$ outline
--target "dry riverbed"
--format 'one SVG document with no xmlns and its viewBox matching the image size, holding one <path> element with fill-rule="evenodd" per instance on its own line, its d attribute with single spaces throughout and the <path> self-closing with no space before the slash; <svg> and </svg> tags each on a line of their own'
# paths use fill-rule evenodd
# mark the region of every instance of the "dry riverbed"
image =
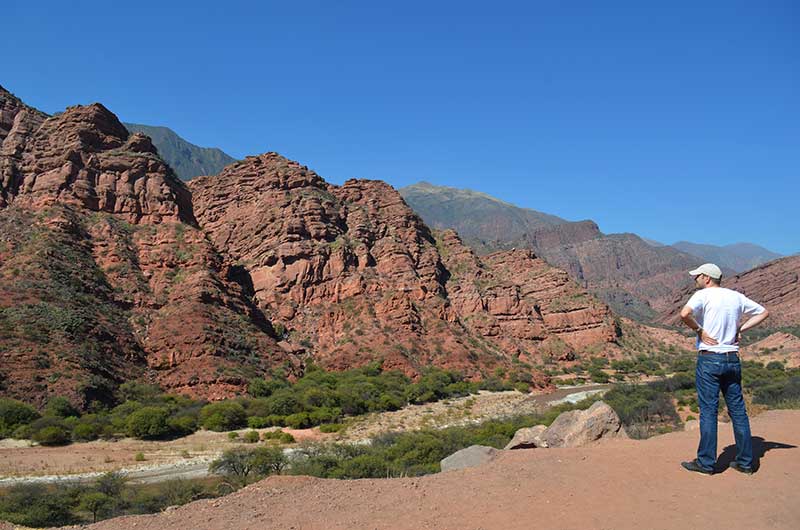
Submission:
<svg viewBox="0 0 800 530">
<path fill-rule="evenodd" d="M 241 444 L 230 440 L 228 434 L 202 430 L 189 436 L 170 441 L 145 441 L 127 438 L 115 441 L 98 441 L 73 444 L 61 447 L 45 447 L 33 445 L 28 441 L 0 440 L 0 487 L 23 482 L 51 482 L 80 479 L 87 480 L 109 471 L 123 471 L 132 481 L 151 482 L 176 478 L 193 478 L 205 475 L 209 462 L 226 450 Z M 548 394 L 532 395 L 515 391 L 489 392 L 422 405 L 412 405 L 398 411 L 371 414 L 351 419 L 343 434 L 323 434 L 316 428 L 298 430 L 283 428 L 299 441 L 332 441 L 355 442 L 370 438 L 383 432 L 415 430 L 428 427 L 442 427 L 467 424 L 510 415 L 541 412 L 551 405 L 570 396 L 575 400 L 590 392 L 607 388 L 602 384 L 582 387 L 564 388 Z M 141 454 L 145 461 L 137 460 L 137 454 Z M 237 431 L 241 434 L 249 429 Z"/>
</svg>

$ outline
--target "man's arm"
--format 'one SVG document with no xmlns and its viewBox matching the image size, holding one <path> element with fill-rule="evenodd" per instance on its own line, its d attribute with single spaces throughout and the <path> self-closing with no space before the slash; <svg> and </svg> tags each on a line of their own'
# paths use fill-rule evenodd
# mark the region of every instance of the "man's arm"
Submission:
<svg viewBox="0 0 800 530">
<path fill-rule="evenodd" d="M 739 331 L 740 333 L 755 326 L 759 324 L 766 319 L 769 315 L 769 311 L 765 309 L 763 312 L 758 314 L 751 317 L 740 326 Z"/>
<path fill-rule="evenodd" d="M 717 345 L 718 341 L 709 335 L 706 331 L 702 329 L 693 316 L 693 309 L 687 305 L 682 308 L 680 314 L 681 320 L 696 333 L 697 333 L 702 343 L 710 345 Z"/>
</svg>

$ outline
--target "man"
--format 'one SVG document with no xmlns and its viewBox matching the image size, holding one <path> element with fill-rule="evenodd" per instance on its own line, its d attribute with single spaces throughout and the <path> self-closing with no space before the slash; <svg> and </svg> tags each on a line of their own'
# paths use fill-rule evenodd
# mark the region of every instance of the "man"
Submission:
<svg viewBox="0 0 800 530">
<path fill-rule="evenodd" d="M 738 354 L 740 333 L 762 322 L 769 314 L 765 308 L 738 292 L 720 286 L 722 273 L 718 266 L 707 263 L 690 272 L 699 290 L 692 295 L 680 314 L 682 321 L 697 334 L 696 344 L 698 351 L 696 370 L 696 384 L 700 413 L 700 440 L 696 460 L 681 463 L 686 470 L 706 474 L 713 474 L 717 455 L 717 417 L 720 389 L 723 394 L 732 421 L 737 451 L 735 460 L 729 464 L 731 468 L 746 474 L 753 474 L 753 453 L 750 427 L 741 389 L 741 366 Z"/>
</svg>

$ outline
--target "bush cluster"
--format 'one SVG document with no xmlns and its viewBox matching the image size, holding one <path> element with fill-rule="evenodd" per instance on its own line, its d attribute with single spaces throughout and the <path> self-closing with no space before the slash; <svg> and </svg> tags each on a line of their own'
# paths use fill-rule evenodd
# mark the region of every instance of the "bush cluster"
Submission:
<svg viewBox="0 0 800 530">
<path fill-rule="evenodd" d="M 43 527 L 90 523 L 107 518 L 131 514 L 157 513 L 168 506 L 179 505 L 198 499 L 215 497 L 220 494 L 218 479 L 207 479 L 200 481 L 174 480 L 156 484 L 135 486 L 127 484 L 124 477 L 117 473 L 107 473 L 92 484 L 45 485 L 37 484 L 13 486 L 0 493 L 0 519 L 28 527 Z"/>
<path fill-rule="evenodd" d="M 376 362 L 365 367 L 342 372 L 327 372 L 311 366 L 303 377 L 292 383 L 278 373 L 268 379 L 253 379 L 248 386 L 249 397 L 210 403 L 162 393 L 157 386 L 132 382 L 120 386 L 117 395 L 120 404 L 110 409 L 101 409 L 82 415 L 64 397 L 55 397 L 47 404 L 42 415 L 31 406 L 11 399 L 0 399 L 0 436 L 32 439 L 46 445 L 128 436 L 143 439 L 169 439 L 189 434 L 201 427 L 212 431 L 227 431 L 244 428 L 257 429 L 275 426 L 301 428 L 332 424 L 325 432 L 339 430 L 343 417 L 373 412 L 396 410 L 410 403 L 417 404 L 476 393 L 480 389 L 505 390 L 526 384 L 521 376 L 503 379 L 504 374 L 495 374 L 480 383 L 470 382 L 457 373 L 434 368 L 427 369 L 415 383 L 398 371 L 386 371 Z"/>
</svg>

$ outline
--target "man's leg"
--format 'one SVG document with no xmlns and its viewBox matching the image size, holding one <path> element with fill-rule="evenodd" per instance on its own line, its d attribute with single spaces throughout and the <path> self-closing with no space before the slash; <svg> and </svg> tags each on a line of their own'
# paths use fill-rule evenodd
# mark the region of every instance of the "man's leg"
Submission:
<svg viewBox="0 0 800 530">
<path fill-rule="evenodd" d="M 704 468 L 710 470 L 715 466 L 717 455 L 717 420 L 720 388 L 719 375 L 721 371 L 722 365 L 716 355 L 698 354 L 696 370 L 696 385 L 700 414 L 700 440 L 697 453 L 697 462 Z"/>
<path fill-rule="evenodd" d="M 721 380 L 721 387 L 732 422 L 737 451 L 736 460 L 740 467 L 747 469 L 753 469 L 753 452 L 750 425 L 744 401 L 741 384 L 741 365 L 739 361 L 727 362 L 727 369 Z"/>
</svg>

